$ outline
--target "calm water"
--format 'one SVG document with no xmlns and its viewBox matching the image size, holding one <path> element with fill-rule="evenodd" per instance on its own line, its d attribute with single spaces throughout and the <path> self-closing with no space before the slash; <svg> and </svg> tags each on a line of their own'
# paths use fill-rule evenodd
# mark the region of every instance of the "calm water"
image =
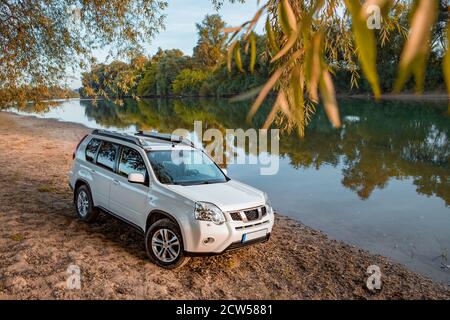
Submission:
<svg viewBox="0 0 450 320">
<path fill-rule="evenodd" d="M 450 118 L 446 112 L 447 103 L 390 102 L 376 103 L 363 100 L 340 100 L 342 118 L 344 122 L 342 129 L 333 130 L 322 111 L 318 112 L 306 133 L 306 138 L 302 140 L 293 134 L 282 134 L 280 142 L 280 169 L 278 174 L 273 176 L 259 176 L 259 167 L 254 165 L 229 165 L 228 170 L 231 177 L 253 185 L 267 192 L 277 210 L 310 226 L 321 230 L 330 236 L 392 258 L 407 265 L 412 269 L 450 285 L 450 270 L 442 266 L 450 264 L 446 259 L 450 249 Z M 178 127 L 192 130 L 194 120 L 202 120 L 205 127 L 222 129 L 229 128 L 248 128 L 245 119 L 248 109 L 247 104 L 231 104 L 224 100 L 145 100 L 138 103 L 129 101 L 122 107 L 101 101 L 96 107 L 89 101 L 70 100 L 60 103 L 56 106 L 37 110 L 30 106 L 19 113 L 80 123 L 93 128 L 105 128 L 123 131 L 128 131 L 156 129 L 161 132 L 170 132 Z M 263 124 L 268 106 L 255 117 L 254 127 Z"/>
</svg>

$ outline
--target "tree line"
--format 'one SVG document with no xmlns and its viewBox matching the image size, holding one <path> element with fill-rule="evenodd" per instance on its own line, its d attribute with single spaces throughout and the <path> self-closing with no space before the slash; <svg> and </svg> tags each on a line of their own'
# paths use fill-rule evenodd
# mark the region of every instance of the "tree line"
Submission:
<svg viewBox="0 0 450 320">
<path fill-rule="evenodd" d="M 198 37 L 198 41 L 191 56 L 186 55 L 179 49 L 162 50 L 160 47 L 156 54 L 150 57 L 140 56 L 133 59 L 128 64 L 121 61 L 114 61 L 107 65 L 103 64 L 95 65 L 90 72 L 83 73 L 81 95 L 85 97 L 98 97 L 113 98 L 136 97 L 201 96 L 231 96 L 262 85 L 267 79 L 269 75 L 269 68 L 267 59 L 265 55 L 265 37 L 257 36 L 258 59 L 254 72 L 249 76 L 237 70 L 229 73 L 224 63 L 227 37 L 223 30 L 226 25 L 219 14 L 207 15 L 202 22 L 196 25 Z"/>
<path fill-rule="evenodd" d="M 90 71 L 82 74 L 81 96 L 92 98 L 96 97 L 113 98 L 118 102 L 125 97 L 167 97 L 180 96 L 227 97 L 247 93 L 262 87 L 270 77 L 271 72 L 268 34 L 259 35 L 255 34 L 256 59 L 253 72 L 239 68 L 249 69 L 251 55 L 240 55 L 240 61 L 231 61 L 235 67 L 227 69 L 227 42 L 229 38 L 225 32 L 227 25 L 218 14 L 206 15 L 202 22 L 197 24 L 198 41 L 191 56 L 186 55 L 179 49 L 164 50 L 160 48 L 155 55 L 149 57 L 141 55 L 131 59 L 130 63 L 115 61 L 109 64 L 94 65 Z M 407 39 L 407 31 L 409 27 L 408 12 L 404 8 L 395 13 L 397 24 L 395 30 L 390 30 L 388 35 L 384 34 L 385 30 L 379 30 L 376 40 L 377 49 L 376 64 L 381 84 L 381 92 L 390 92 L 397 76 L 397 68 L 404 45 Z M 330 53 L 327 57 L 327 62 L 330 66 L 337 93 L 344 94 L 370 94 L 372 90 L 370 82 L 354 71 L 355 66 L 347 63 L 344 57 Z M 435 42 L 430 53 L 428 66 L 425 72 L 425 91 L 445 91 L 445 83 L 442 70 L 442 63 L 444 55 L 444 46 L 437 42 L 443 39 L 439 36 L 443 33 L 441 25 L 437 23 L 434 33 Z M 411 80 L 405 84 L 408 91 L 412 91 L 415 83 Z M 246 51 L 250 50 L 244 41 L 240 41 L 240 46 Z M 440 19 L 447 20 L 446 15 Z"/>
</svg>

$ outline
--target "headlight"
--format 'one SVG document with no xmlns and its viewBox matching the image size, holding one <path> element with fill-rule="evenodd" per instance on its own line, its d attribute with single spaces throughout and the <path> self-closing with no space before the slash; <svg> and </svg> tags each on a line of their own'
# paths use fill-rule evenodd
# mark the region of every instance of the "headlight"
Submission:
<svg viewBox="0 0 450 320">
<path fill-rule="evenodd" d="M 273 210 L 270 199 L 269 199 L 267 194 L 265 192 L 264 194 L 265 200 L 265 204 L 267 208 L 268 212 L 268 213 L 272 213 L 273 211 Z"/>
<path fill-rule="evenodd" d="M 218 225 L 222 224 L 225 222 L 225 218 L 223 213 L 218 207 L 211 203 L 203 202 L 197 202 L 195 205 L 195 217 L 197 220 L 210 221 Z"/>
</svg>

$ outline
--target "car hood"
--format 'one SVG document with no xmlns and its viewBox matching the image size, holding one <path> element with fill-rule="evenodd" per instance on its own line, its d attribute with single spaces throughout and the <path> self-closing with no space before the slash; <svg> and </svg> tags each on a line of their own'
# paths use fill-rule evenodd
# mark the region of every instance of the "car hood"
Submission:
<svg viewBox="0 0 450 320">
<path fill-rule="evenodd" d="M 237 181 L 231 180 L 225 183 L 220 183 L 200 185 L 185 186 L 179 185 L 167 185 L 168 188 L 185 197 L 193 201 L 199 201 L 212 203 L 219 207 L 223 211 L 230 211 L 246 209 L 264 205 L 265 201 L 264 193 L 261 191 Z"/>
</svg>

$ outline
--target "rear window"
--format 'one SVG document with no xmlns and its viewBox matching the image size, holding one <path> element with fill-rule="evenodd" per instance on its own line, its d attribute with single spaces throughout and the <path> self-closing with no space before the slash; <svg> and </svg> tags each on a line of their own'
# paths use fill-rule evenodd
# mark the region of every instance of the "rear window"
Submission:
<svg viewBox="0 0 450 320">
<path fill-rule="evenodd" d="M 94 162 L 95 156 L 99 147 L 101 143 L 101 141 L 97 139 L 92 139 L 89 143 L 86 149 L 86 160 L 90 162 Z"/>
<path fill-rule="evenodd" d="M 114 170 L 115 160 L 118 152 L 119 146 L 119 145 L 107 141 L 103 141 L 100 147 L 97 158 L 97 164 L 111 170 Z"/>
</svg>

